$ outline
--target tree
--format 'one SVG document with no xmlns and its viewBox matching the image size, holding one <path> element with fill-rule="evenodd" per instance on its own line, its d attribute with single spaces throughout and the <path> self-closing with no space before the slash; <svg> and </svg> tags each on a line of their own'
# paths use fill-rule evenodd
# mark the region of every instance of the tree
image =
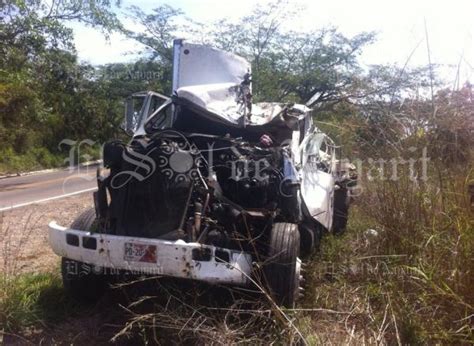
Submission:
<svg viewBox="0 0 474 346">
<path fill-rule="evenodd" d="M 120 1 L 98 0 L 100 1 L 62 0 L 43 1 L 37 0 L 8 0 L 0 2 L 0 161 L 7 159 L 10 155 L 26 154 L 34 148 L 47 148 L 54 151 L 59 141 L 68 136 L 86 136 L 85 127 L 94 116 L 89 114 L 96 113 L 97 104 L 86 103 L 84 95 L 90 86 L 84 89 L 88 67 L 78 64 L 73 42 L 72 31 L 64 24 L 68 21 L 78 21 L 99 29 L 107 35 L 121 26 L 112 8 Z M 77 124 L 82 121 L 83 127 Z"/>
<path fill-rule="evenodd" d="M 182 12 L 167 5 L 161 6 L 153 10 L 150 15 L 132 6 L 133 17 L 143 28 L 140 32 L 127 31 L 128 36 L 144 44 L 152 50 L 148 57 L 161 62 L 170 70 L 172 55 L 171 43 L 173 38 L 187 33 L 187 39 L 203 42 L 215 47 L 236 53 L 250 60 L 252 64 L 253 88 L 255 100 L 307 102 L 316 92 L 319 96 L 314 102 L 338 101 L 343 95 L 343 91 L 351 85 L 354 75 L 360 72 L 357 57 L 363 48 L 374 39 L 373 33 L 364 33 L 351 38 L 346 37 L 334 29 L 327 29 L 311 32 L 294 32 L 286 29 L 291 21 L 296 19 L 301 10 L 284 1 L 277 1 L 264 6 L 256 6 L 253 11 L 235 22 L 221 21 L 207 25 L 197 23 L 184 17 Z"/>
</svg>

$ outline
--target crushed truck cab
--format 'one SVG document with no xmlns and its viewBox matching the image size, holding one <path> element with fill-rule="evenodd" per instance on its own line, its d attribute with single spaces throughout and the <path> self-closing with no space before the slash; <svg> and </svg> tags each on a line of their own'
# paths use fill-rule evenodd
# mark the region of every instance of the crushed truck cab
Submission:
<svg viewBox="0 0 474 346">
<path fill-rule="evenodd" d="M 323 231 L 341 232 L 346 226 L 351 178 L 346 166 L 337 158 L 338 148 L 331 139 L 312 123 L 312 109 L 304 105 L 285 103 L 252 103 L 251 65 L 241 57 L 209 47 L 176 40 L 174 44 L 173 93 L 170 97 L 152 91 L 133 94 L 127 99 L 124 128 L 131 136 L 130 142 L 112 141 L 103 146 L 103 166 L 98 170 L 97 179 L 98 191 L 94 193 L 94 207 L 80 215 L 69 228 L 51 222 L 49 226 L 50 243 L 55 253 L 63 258 L 62 270 L 65 287 L 75 295 L 99 296 L 98 288 L 106 279 L 102 273 L 117 270 L 203 281 L 213 284 L 224 284 L 265 288 L 279 305 L 294 306 L 301 288 L 301 258 L 317 247 Z M 70 271 L 75 266 L 86 270 Z"/>
</svg>

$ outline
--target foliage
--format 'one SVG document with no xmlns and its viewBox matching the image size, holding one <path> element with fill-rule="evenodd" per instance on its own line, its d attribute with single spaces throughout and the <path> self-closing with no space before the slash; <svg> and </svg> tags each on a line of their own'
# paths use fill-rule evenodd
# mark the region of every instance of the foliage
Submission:
<svg viewBox="0 0 474 346">
<path fill-rule="evenodd" d="M 80 139 L 88 138 L 100 142 L 119 136 L 122 117 L 122 100 L 132 92 L 153 89 L 170 95 L 172 39 L 186 32 L 190 38 L 241 54 L 252 61 L 255 100 L 304 102 L 316 93 L 315 103 L 339 102 L 353 85 L 359 71 L 357 56 L 363 47 L 373 40 L 373 34 L 366 33 L 350 38 L 345 37 L 332 28 L 310 33 L 292 32 L 285 29 L 301 10 L 281 1 L 272 3 L 267 7 L 258 7 L 234 23 L 221 22 L 205 25 L 188 20 L 181 11 L 168 5 L 159 6 L 148 14 L 135 6 L 130 9 L 130 15 L 144 29 L 137 32 L 125 29 L 115 15 L 113 8 L 120 5 L 119 1 L 103 0 L 99 1 L 57 0 L 51 2 L 32 0 L 8 0 L 0 6 L 0 138 L 5 154 L 0 163 L 4 172 L 56 165 L 59 160 L 37 160 L 34 154 L 27 154 L 34 148 L 44 148 L 52 158 L 60 156 L 58 143 L 65 138 Z M 94 67 L 78 63 L 74 48 L 71 30 L 65 25 L 69 21 L 79 21 L 102 30 L 106 36 L 117 29 L 149 48 L 148 53 L 133 64 L 112 64 Z"/>
<path fill-rule="evenodd" d="M 116 134 L 116 123 L 107 122 L 111 115 L 106 96 L 106 91 L 98 84 L 88 78 L 87 74 L 93 67 L 78 64 L 72 39 L 72 30 L 65 26 L 65 21 L 79 21 L 109 33 L 120 26 L 115 14 L 109 8 L 113 5 L 109 0 L 93 1 L 77 1 L 55 0 L 51 2 L 31 0 L 9 0 L 0 4 L 0 141 L 4 155 L 0 159 L 0 164 L 5 170 L 30 169 L 38 165 L 46 167 L 56 165 L 59 160 L 43 158 L 57 156 L 58 152 L 57 144 L 64 138 L 102 138 Z M 34 154 L 43 150 L 43 155 Z M 15 158 L 16 154 L 24 158 Z"/>
</svg>

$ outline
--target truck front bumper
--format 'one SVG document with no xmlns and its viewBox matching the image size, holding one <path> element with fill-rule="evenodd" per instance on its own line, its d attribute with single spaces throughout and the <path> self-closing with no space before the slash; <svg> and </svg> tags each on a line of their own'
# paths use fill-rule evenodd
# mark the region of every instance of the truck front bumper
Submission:
<svg viewBox="0 0 474 346">
<path fill-rule="evenodd" d="M 220 283 L 240 285 L 247 285 L 252 271 L 252 257 L 244 252 L 195 243 L 188 243 L 182 240 L 172 241 L 94 233 L 62 227 L 53 221 L 49 225 L 49 243 L 55 253 L 60 256 L 92 265 L 101 268 L 109 268 L 119 270 L 125 270 L 144 274 L 192 279 L 216 284 Z"/>
</svg>

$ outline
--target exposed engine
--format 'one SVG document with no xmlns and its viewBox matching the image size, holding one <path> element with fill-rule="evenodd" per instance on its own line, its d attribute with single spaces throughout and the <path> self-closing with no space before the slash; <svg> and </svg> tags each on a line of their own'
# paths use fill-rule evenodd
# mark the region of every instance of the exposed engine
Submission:
<svg viewBox="0 0 474 346">
<path fill-rule="evenodd" d="M 249 246 L 248 237 L 257 237 L 265 231 L 265 225 L 276 220 L 295 221 L 299 216 L 299 205 L 294 203 L 299 188 L 285 173 L 284 169 L 288 148 L 251 145 L 244 140 L 225 137 L 197 134 L 186 135 L 174 130 L 164 130 L 155 133 L 151 136 L 133 141 L 128 147 L 119 142 L 108 143 L 104 149 L 104 164 L 110 168 L 110 175 L 101 181 L 97 199 L 105 232 L 112 234 L 172 240 L 180 239 L 233 248 L 244 248 Z M 108 202 L 106 189 L 110 197 Z"/>
</svg>

